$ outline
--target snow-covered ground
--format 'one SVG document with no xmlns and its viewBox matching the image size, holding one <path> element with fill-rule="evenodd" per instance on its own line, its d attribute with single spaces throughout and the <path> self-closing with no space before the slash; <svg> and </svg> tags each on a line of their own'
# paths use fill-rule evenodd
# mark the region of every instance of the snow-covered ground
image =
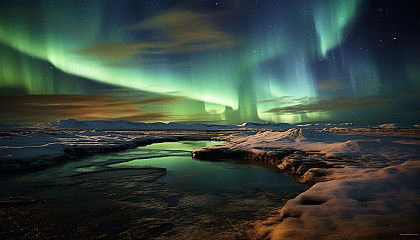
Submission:
<svg viewBox="0 0 420 240">
<path fill-rule="evenodd" d="M 300 175 L 300 180 L 313 186 L 295 198 L 290 200 L 271 218 L 258 222 L 252 232 L 256 237 L 264 239 L 398 239 L 402 237 L 420 237 L 420 136 L 395 136 L 349 135 L 340 135 L 329 132 L 295 128 L 283 132 L 273 131 L 262 131 L 252 136 L 230 136 L 226 144 L 195 150 L 192 154 L 198 158 L 213 158 L 217 156 L 225 158 L 236 157 L 270 162 L 280 168 Z"/>
<path fill-rule="evenodd" d="M 356 128 L 350 124 L 330 125 L 307 125 L 298 127 L 288 124 L 263 124 L 247 123 L 239 126 L 233 125 L 225 126 L 221 125 L 164 123 L 145 124 L 122 121 L 113 122 L 101 121 L 78 121 L 69 119 L 15 130 L 4 130 L 0 135 L 0 170 L 45 167 L 53 165 L 64 160 L 76 159 L 82 155 L 105 151 L 119 150 L 154 141 L 174 141 L 204 134 L 204 129 L 215 130 L 223 130 L 221 134 L 215 132 L 205 137 L 216 136 L 229 141 L 225 144 L 196 150 L 192 154 L 197 158 L 238 158 L 268 162 L 283 170 L 297 174 L 302 182 L 307 183 L 310 188 L 295 198 L 290 200 L 270 218 L 257 222 L 251 234 L 257 238 L 268 239 L 397 239 L 403 237 L 414 239 L 420 235 L 420 138 L 418 129 L 397 129 L 394 124 L 373 128 Z M 195 130 L 187 136 L 181 132 L 163 130 Z M 145 129 L 163 131 L 155 132 L 138 131 Z M 108 129 L 137 131 L 103 131 Z M 255 129 L 252 131 L 243 131 L 247 129 Z"/>
</svg>

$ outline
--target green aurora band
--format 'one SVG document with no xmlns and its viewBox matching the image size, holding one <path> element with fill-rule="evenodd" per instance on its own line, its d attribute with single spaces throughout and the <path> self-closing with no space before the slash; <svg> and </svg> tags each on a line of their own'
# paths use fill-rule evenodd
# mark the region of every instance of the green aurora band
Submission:
<svg viewBox="0 0 420 240">
<path fill-rule="evenodd" d="M 355 109 L 338 107 L 332 110 L 316 107 L 319 102 L 331 101 L 344 96 L 351 100 L 385 96 L 394 93 L 392 80 L 383 79 L 377 56 L 371 52 L 356 53 L 341 47 L 352 32 L 364 4 L 361 0 L 289 1 L 278 6 L 275 1 L 263 1 L 256 8 L 246 1 L 227 1 L 226 8 L 219 11 L 203 9 L 185 4 L 169 4 L 165 1 L 149 1 L 139 6 L 133 1 L 117 1 L 111 4 L 101 0 L 85 1 L 15 1 L 1 4 L 0 17 L 0 86 L 4 89 L 22 89 L 14 95 L 96 94 L 94 81 L 107 89 L 126 89 L 168 96 L 182 97 L 183 101 L 167 104 L 142 106 L 146 111 L 170 113 L 171 117 L 161 121 L 214 121 L 222 123 L 238 123 L 246 121 L 301 122 L 324 121 L 354 121 Z M 419 92 L 418 73 L 414 64 L 408 65 L 401 77 L 415 87 L 415 93 Z M 241 21 L 231 16 L 241 16 Z"/>
</svg>

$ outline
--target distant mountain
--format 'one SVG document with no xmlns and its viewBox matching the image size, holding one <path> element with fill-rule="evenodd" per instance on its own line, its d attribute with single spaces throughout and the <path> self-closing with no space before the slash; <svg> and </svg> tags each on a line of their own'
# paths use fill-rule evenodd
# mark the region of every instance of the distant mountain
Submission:
<svg viewBox="0 0 420 240">
<path fill-rule="evenodd" d="M 306 124 L 301 124 L 295 125 L 300 128 L 320 129 L 326 128 L 328 129 L 331 128 L 350 128 L 367 127 L 365 126 L 356 126 L 352 123 L 310 123 Z"/>
<path fill-rule="evenodd" d="M 95 129 L 106 130 L 106 129 L 111 130 L 129 130 L 142 128 L 146 124 L 142 123 L 134 123 L 134 122 L 119 120 L 121 121 L 80 121 L 73 119 L 67 119 L 65 120 L 60 120 L 52 122 L 41 124 L 35 125 L 34 127 L 39 128 L 43 128 L 66 129 L 76 129 L 91 130 Z"/>
<path fill-rule="evenodd" d="M 223 125 L 201 124 L 189 124 L 177 123 L 171 122 L 166 124 L 161 122 L 149 123 L 133 122 L 121 120 L 117 121 L 80 121 L 73 119 L 67 119 L 65 120 L 60 120 L 48 123 L 35 125 L 34 127 L 39 128 L 67 129 L 94 130 L 94 129 L 101 130 L 172 130 L 177 130 L 175 129 L 185 130 L 189 129 L 194 130 L 217 129 L 235 129 L 239 126 L 231 125 Z"/>
<path fill-rule="evenodd" d="M 360 128 L 364 126 L 355 126 L 351 123 L 321 123 L 300 124 L 296 125 L 285 123 L 272 123 L 274 122 L 259 123 L 247 122 L 240 125 L 221 125 L 198 123 L 189 124 L 172 122 L 168 123 L 159 122 L 151 123 L 133 122 L 121 120 L 113 121 L 80 121 L 73 119 L 67 119 L 29 126 L 17 125 L 8 125 L 0 124 L 0 129 L 32 128 L 51 129 L 66 129 L 89 130 L 166 130 L 205 130 L 234 129 L 288 129 L 297 128 L 308 129 L 353 128 Z M 387 127 L 385 128 L 395 127 L 395 124 L 386 124 L 378 126 L 382 128 Z"/>
<path fill-rule="evenodd" d="M 272 123 L 274 122 L 258 123 L 247 122 L 237 126 L 240 128 L 246 128 L 257 129 L 261 128 L 274 129 L 287 129 L 294 128 L 297 126 L 295 125 L 294 125 L 286 123 Z"/>
</svg>

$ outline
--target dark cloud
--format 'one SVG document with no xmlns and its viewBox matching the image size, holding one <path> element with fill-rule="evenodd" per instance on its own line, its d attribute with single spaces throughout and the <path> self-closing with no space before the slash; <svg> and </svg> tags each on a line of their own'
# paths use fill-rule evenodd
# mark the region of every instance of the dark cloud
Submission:
<svg viewBox="0 0 420 240">
<path fill-rule="evenodd" d="M 338 80 L 330 79 L 332 80 L 329 80 L 317 83 L 317 87 L 319 90 L 330 91 L 337 91 L 346 89 L 350 87 L 349 84 L 342 82 L 341 82 Z"/>
<path fill-rule="evenodd" d="M 235 45 L 234 37 L 228 33 L 220 31 L 212 21 L 212 15 L 196 12 L 186 9 L 176 9 L 162 13 L 144 21 L 129 27 L 132 30 L 144 30 L 155 31 L 157 34 L 157 39 L 154 43 L 158 46 L 154 46 L 153 53 L 181 53 L 194 52 Z"/>
<path fill-rule="evenodd" d="M 314 103 L 312 102 L 319 100 L 315 97 L 300 97 L 298 98 L 290 96 L 283 96 L 281 97 L 275 98 L 273 99 L 263 100 L 255 102 L 257 104 L 274 103 L 284 105 L 303 104 L 307 104 Z"/>
<path fill-rule="evenodd" d="M 80 95 L 64 94 L 62 95 L 34 95 L 7 97 L 0 97 L 0 120 L 4 123 L 18 123 L 23 124 L 44 122 L 68 118 L 75 118 L 81 120 L 119 120 L 142 121 L 167 121 L 171 120 L 173 116 L 166 112 L 150 112 L 141 108 L 152 105 L 164 105 L 177 103 L 182 99 L 178 97 L 155 95 L 134 96 L 119 94 Z"/>
<path fill-rule="evenodd" d="M 126 30 L 133 31 L 149 31 L 154 33 L 154 37 L 142 39 L 132 42 L 116 42 L 104 43 L 78 50 L 77 53 L 84 55 L 102 58 L 112 60 L 121 60 L 126 59 L 133 55 L 151 55 L 191 53 L 232 46 L 236 43 L 233 36 L 229 33 L 221 31 L 213 22 L 212 15 L 193 11 L 186 9 L 176 9 L 164 12 L 143 21 L 127 27 Z"/>
<path fill-rule="evenodd" d="M 134 54 L 140 54 L 142 49 L 146 49 L 151 46 L 151 44 L 139 43 L 117 42 L 111 42 L 107 43 L 104 43 L 88 47 L 88 48 L 77 50 L 76 53 L 83 55 L 112 60 L 118 61 L 123 60 Z"/>
<path fill-rule="evenodd" d="M 299 104 L 287 106 L 285 107 L 273 108 L 267 111 L 267 113 L 282 114 L 299 114 L 312 112 L 333 111 L 341 111 L 359 109 L 364 109 L 382 107 L 399 101 L 403 98 L 392 96 L 368 96 L 364 97 L 357 98 L 351 97 L 344 97 L 332 99 L 324 100 L 319 100 L 315 102 L 307 104 Z"/>
</svg>

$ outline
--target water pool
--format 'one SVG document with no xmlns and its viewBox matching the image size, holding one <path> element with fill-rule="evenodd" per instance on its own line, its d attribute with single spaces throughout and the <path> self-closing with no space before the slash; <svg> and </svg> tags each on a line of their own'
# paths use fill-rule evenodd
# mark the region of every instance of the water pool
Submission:
<svg viewBox="0 0 420 240">
<path fill-rule="evenodd" d="M 304 186 L 292 178 L 276 170 L 256 165 L 221 161 L 199 161 L 191 158 L 191 151 L 198 148 L 222 143 L 214 141 L 183 141 L 175 142 L 156 143 L 120 152 L 96 155 L 41 171 L 1 179 L 2 195 L 0 220 L 3 230 L 1 237 L 10 238 L 24 236 L 33 236 L 50 238 L 57 237 L 67 239 L 81 238 L 164 239 L 248 239 L 248 231 L 256 220 L 268 217 L 272 211 L 282 206 L 284 200 L 304 191 Z M 4 229 L 15 229 L 12 234 Z"/>
</svg>

